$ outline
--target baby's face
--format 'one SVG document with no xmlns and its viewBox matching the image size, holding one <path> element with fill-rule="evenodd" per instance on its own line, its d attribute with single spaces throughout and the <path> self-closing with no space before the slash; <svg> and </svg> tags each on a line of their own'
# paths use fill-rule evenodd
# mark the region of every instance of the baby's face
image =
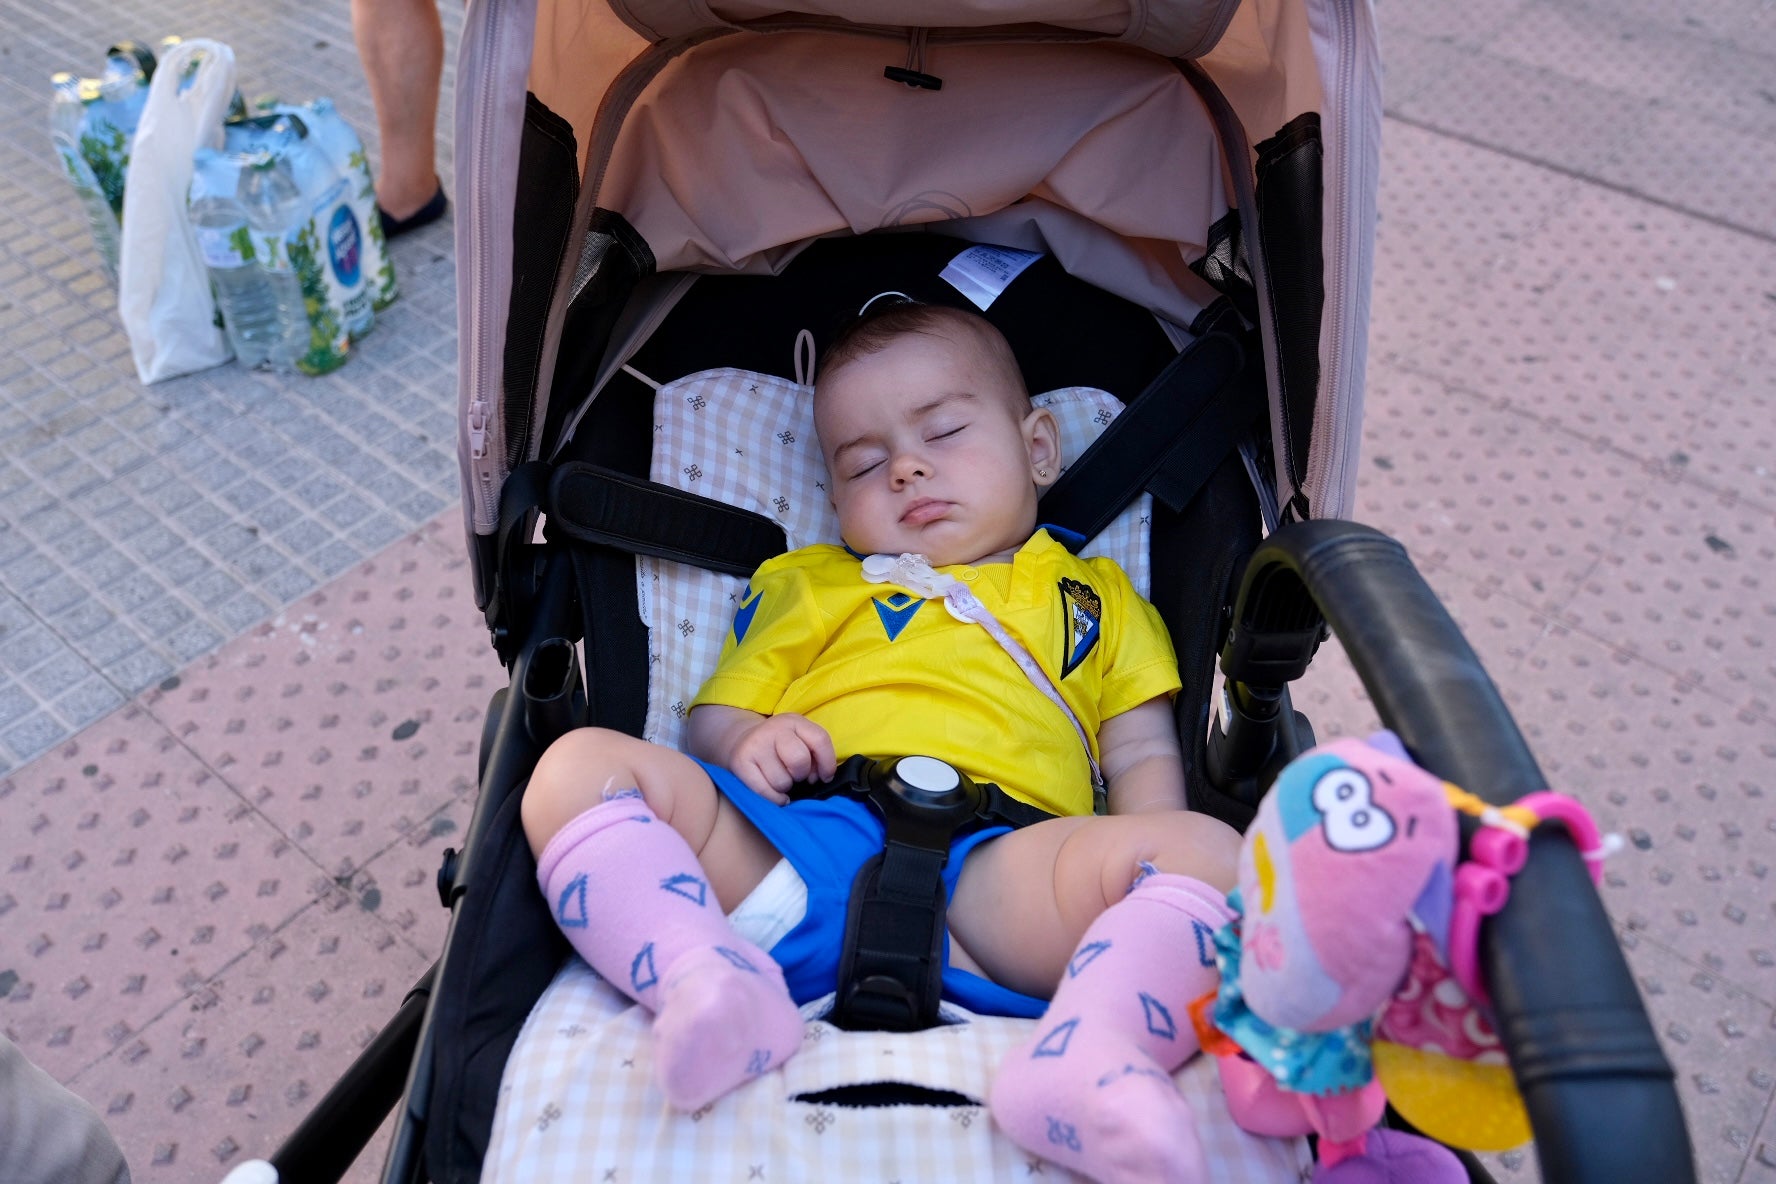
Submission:
<svg viewBox="0 0 1776 1184">
<path fill-rule="evenodd" d="M 939 333 L 908 333 L 877 353 L 860 356 L 820 383 L 815 422 L 830 477 L 831 495 L 847 545 L 863 553 L 922 553 L 935 566 L 976 562 L 1023 545 L 1035 528 L 1038 487 L 1052 483 L 1059 469 L 1055 422 L 1047 410 L 1032 410 L 1020 384 L 985 347 L 963 331 L 946 328 Z"/>
</svg>

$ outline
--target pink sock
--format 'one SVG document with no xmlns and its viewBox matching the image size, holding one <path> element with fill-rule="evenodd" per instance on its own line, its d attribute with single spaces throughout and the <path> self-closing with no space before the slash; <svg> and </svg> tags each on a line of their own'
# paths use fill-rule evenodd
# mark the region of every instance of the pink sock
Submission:
<svg viewBox="0 0 1776 1184">
<path fill-rule="evenodd" d="M 993 1119 L 1020 1147 L 1101 1182 L 1206 1180 L 1207 1171 L 1190 1110 L 1169 1075 L 1200 1048 L 1186 1006 L 1217 985 L 1212 934 L 1230 919 L 1223 895 L 1197 880 L 1181 875 L 1149 874 L 1088 928 L 1034 1036 L 1009 1052 L 995 1079 L 990 1102 Z"/>
<path fill-rule="evenodd" d="M 602 977 L 654 1013 L 653 1033 L 656 1076 L 671 1106 L 693 1111 L 784 1061 L 799 1048 L 804 1027 L 778 966 L 769 955 L 733 932 L 690 847 L 678 833 L 657 818 L 638 792 L 625 792 L 576 817 L 552 839 L 539 858 L 538 880 L 557 922 L 572 945 Z"/>
</svg>

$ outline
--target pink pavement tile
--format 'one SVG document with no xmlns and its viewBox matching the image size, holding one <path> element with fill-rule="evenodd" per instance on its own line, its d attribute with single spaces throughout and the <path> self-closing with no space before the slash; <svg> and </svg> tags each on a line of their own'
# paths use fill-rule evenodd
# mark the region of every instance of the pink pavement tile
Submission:
<svg viewBox="0 0 1776 1184">
<path fill-rule="evenodd" d="M 1451 376 L 1470 322 L 1475 290 L 1500 276 L 1535 275 L 1539 260 L 1526 256 L 1525 245 L 1548 220 L 1583 193 L 1584 185 L 1573 178 L 1397 120 L 1387 120 L 1383 128 L 1383 164 L 1378 201 L 1379 220 L 1376 235 L 1376 284 L 1372 293 L 1371 360 L 1398 356 Z"/>
<path fill-rule="evenodd" d="M 319 869 L 149 716 L 130 705 L 0 782 L 0 809 L 9 820 L 0 837 L 0 952 L 0 1024 L 32 1060 L 62 1079 L 117 1048 L 265 935 L 314 902 L 313 887 Z"/>
<path fill-rule="evenodd" d="M 1735 1184 L 1741 1180 L 1754 1135 L 1769 1108 L 1776 1089 L 1771 1067 L 1776 1065 L 1776 1030 L 1770 1006 L 1652 941 L 1629 932 L 1622 943 L 1662 1047 L 1675 1068 L 1700 1179 L 1704 1184 Z"/>
<path fill-rule="evenodd" d="M 1590 187 L 1581 191 L 1517 252 L 1508 269 L 1467 289 L 1463 302 L 1442 306 L 1461 321 L 1460 342 L 1402 360 L 1406 365 L 1502 400 L 1535 416 L 1649 460 L 1663 461 L 1686 447 L 1699 403 L 1698 397 L 1734 371 L 1765 330 L 1771 247 L 1746 235 L 1700 222 L 1627 195 Z"/>
<path fill-rule="evenodd" d="M 106 1058 L 74 1077 L 69 1086 L 93 1102 L 122 1145 L 137 1184 L 182 1184 L 217 1180 L 240 1160 L 270 1155 L 394 1012 L 428 963 L 379 922 L 342 900 L 318 902 L 269 935 Z M 353 1180 L 373 1180 L 385 1137 L 379 1137 L 373 1152 L 359 1162 Z"/>
<path fill-rule="evenodd" d="M 1385 361 L 1372 366 L 1356 517 L 1385 526 L 1410 547 L 1416 559 L 1440 566 L 1552 613 L 1567 601 L 1598 561 L 1611 538 L 1631 516 L 1647 482 L 1646 465 L 1597 443 L 1554 428 L 1520 411 L 1452 389 L 1437 379 L 1402 371 Z"/>
<path fill-rule="evenodd" d="M 1776 731 L 1766 721 L 1737 714 L 1731 705 L 1651 664 L 1583 635 L 1556 628 L 1540 641 L 1511 680 L 1521 699 L 1512 708 L 1553 787 L 1583 800 L 1604 829 L 1624 836 L 1625 846 L 1606 863 L 1602 895 L 1606 906 L 1623 927 L 1664 945 L 1768 1003 L 1776 1003 L 1776 769 Z"/>
<path fill-rule="evenodd" d="M 449 914 L 439 900 L 436 881 L 445 848 L 461 848 L 473 811 L 473 800 L 458 799 L 410 830 L 403 838 L 362 866 L 342 889 L 358 907 L 381 918 L 411 946 L 431 959 L 441 954 Z"/>
<path fill-rule="evenodd" d="M 186 671 L 173 689 L 151 691 L 143 701 L 185 745 L 237 785 L 242 794 L 342 883 L 376 856 L 413 833 L 425 830 L 440 811 L 473 793 L 482 715 L 489 695 L 505 680 L 473 601 L 459 544 L 454 553 L 430 531 L 408 537 Z"/>
<path fill-rule="evenodd" d="M 1713 48 L 1707 40 L 1627 17 L 1612 9 L 1589 9 L 1569 4 L 1540 0 L 1519 11 L 1505 28 L 1487 43 L 1486 52 L 1641 98 L 1663 98 L 1678 90 L 1686 75 Z"/>
<path fill-rule="evenodd" d="M 1685 449 L 1685 476 L 1776 512 L 1776 329 L 1736 373 L 1715 384 L 1705 395 Z"/>
<path fill-rule="evenodd" d="M 1776 513 L 1684 481 L 1663 478 L 1650 486 L 1633 518 L 1562 612 L 1562 617 L 1589 634 L 1697 683 L 1734 704 L 1769 716 L 1776 699 Z"/>
</svg>

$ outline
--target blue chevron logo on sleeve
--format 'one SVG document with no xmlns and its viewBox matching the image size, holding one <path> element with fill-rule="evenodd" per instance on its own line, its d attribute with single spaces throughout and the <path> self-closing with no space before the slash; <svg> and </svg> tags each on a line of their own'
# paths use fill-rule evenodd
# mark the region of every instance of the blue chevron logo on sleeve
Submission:
<svg viewBox="0 0 1776 1184">
<path fill-rule="evenodd" d="M 736 611 L 733 624 L 733 632 L 736 645 L 742 642 L 752 623 L 758 609 L 762 602 L 762 591 L 756 595 L 748 584 L 741 595 L 742 604 Z"/>
<path fill-rule="evenodd" d="M 895 641 L 926 601 L 901 593 L 896 593 L 889 596 L 874 599 L 873 603 L 890 642 Z"/>
</svg>

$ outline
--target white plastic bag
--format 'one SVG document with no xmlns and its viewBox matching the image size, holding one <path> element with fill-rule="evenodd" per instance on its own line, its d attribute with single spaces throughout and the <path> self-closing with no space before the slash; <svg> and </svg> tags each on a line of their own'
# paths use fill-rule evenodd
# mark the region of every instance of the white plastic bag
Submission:
<svg viewBox="0 0 1776 1184">
<path fill-rule="evenodd" d="M 119 309 L 141 382 L 150 383 L 219 365 L 233 357 L 230 345 L 218 322 L 209 276 L 185 211 L 195 149 L 201 146 L 220 147 L 224 116 L 235 87 L 235 58 L 229 46 L 215 41 L 194 38 L 175 46 L 156 68 L 132 150 L 129 179 L 125 192 L 119 280 Z"/>
</svg>

